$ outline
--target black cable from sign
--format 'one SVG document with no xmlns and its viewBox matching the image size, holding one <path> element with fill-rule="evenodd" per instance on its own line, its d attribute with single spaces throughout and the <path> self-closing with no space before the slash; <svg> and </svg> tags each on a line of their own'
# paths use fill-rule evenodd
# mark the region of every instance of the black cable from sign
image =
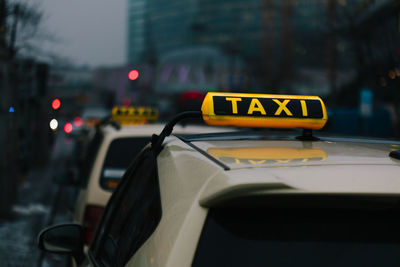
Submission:
<svg viewBox="0 0 400 267">
<path fill-rule="evenodd" d="M 183 112 L 178 114 L 168 122 L 162 131 L 159 135 L 153 134 L 151 144 L 152 142 L 152 148 L 156 151 L 157 155 L 161 150 L 161 147 L 163 142 L 165 138 L 171 134 L 173 130 L 173 127 L 179 122 L 185 119 L 194 118 L 202 118 L 202 113 L 199 111 L 186 111 L 188 112 Z"/>
</svg>

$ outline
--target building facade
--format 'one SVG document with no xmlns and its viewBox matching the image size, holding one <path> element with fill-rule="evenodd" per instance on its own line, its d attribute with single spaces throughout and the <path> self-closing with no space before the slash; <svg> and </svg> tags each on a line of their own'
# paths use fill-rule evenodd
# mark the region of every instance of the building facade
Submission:
<svg viewBox="0 0 400 267">
<path fill-rule="evenodd" d="M 349 1 L 343 0 L 227 0 L 223 1 L 203 0 L 178 1 L 174 0 L 129 0 L 128 43 L 128 64 L 137 64 L 145 62 L 168 64 L 165 59 L 173 57 L 176 62 L 178 51 L 202 48 L 212 48 L 223 56 L 216 57 L 229 67 L 221 73 L 228 73 L 221 79 L 223 84 L 215 84 L 218 88 L 237 89 L 243 88 L 228 82 L 236 79 L 252 81 L 246 85 L 257 91 L 273 88 L 268 92 L 293 93 L 301 93 L 327 95 L 353 78 L 352 68 L 354 53 L 350 44 L 335 31 L 339 23 L 351 25 L 352 14 L 356 14 L 357 9 L 371 2 L 366 0 Z M 194 56 L 189 68 L 193 70 L 199 59 Z M 179 65 L 166 68 L 179 69 Z M 187 63 L 187 56 L 183 60 Z"/>
</svg>

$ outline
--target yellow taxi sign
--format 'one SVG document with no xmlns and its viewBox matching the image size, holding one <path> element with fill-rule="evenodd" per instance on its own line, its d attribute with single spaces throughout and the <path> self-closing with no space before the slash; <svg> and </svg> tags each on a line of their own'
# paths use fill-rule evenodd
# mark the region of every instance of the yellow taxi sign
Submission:
<svg viewBox="0 0 400 267">
<path fill-rule="evenodd" d="M 121 125 L 140 124 L 151 121 L 155 121 L 159 118 L 159 113 L 157 109 L 150 107 L 131 107 L 121 106 L 117 106 L 112 109 L 111 114 L 111 120 L 118 121 Z"/>
<path fill-rule="evenodd" d="M 326 108 L 322 100 L 317 96 L 278 95 L 266 94 L 223 93 L 209 92 L 204 99 L 202 106 L 202 113 L 203 119 L 208 125 L 225 126 L 255 127 L 288 128 L 321 129 L 327 123 L 327 113 Z"/>
</svg>

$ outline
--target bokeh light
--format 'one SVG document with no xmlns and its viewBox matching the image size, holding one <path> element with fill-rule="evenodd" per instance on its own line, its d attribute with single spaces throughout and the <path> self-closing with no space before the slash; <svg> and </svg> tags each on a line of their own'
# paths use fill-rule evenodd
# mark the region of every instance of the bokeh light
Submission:
<svg viewBox="0 0 400 267">
<path fill-rule="evenodd" d="M 128 75 L 128 77 L 130 80 L 134 80 L 138 79 L 139 75 L 139 74 L 138 70 L 131 70 Z"/>
<path fill-rule="evenodd" d="M 53 100 L 52 103 L 52 108 L 55 110 L 59 109 L 61 105 L 61 101 L 57 98 Z"/>
<path fill-rule="evenodd" d="M 83 125 L 83 121 L 81 117 L 78 116 L 77 118 L 76 116 L 73 123 L 75 127 L 81 127 Z"/>
<path fill-rule="evenodd" d="M 52 119 L 50 122 L 50 124 L 49 124 L 51 129 L 54 131 L 57 130 L 58 126 L 58 121 L 56 119 Z"/>
<path fill-rule="evenodd" d="M 64 131 L 67 133 L 71 133 L 73 129 L 73 128 L 72 124 L 68 122 L 68 124 L 67 122 L 64 126 Z"/>
</svg>

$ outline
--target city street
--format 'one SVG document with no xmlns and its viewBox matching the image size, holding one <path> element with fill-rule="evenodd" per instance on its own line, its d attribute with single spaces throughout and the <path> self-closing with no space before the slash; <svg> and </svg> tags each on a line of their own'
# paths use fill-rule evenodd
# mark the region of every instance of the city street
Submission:
<svg viewBox="0 0 400 267">
<path fill-rule="evenodd" d="M 400 0 L 328 0 L 322 1 L 230 0 L 222 1 L 202 0 L 184 1 L 130 0 L 120 1 L 98 0 L 74 1 L 35 0 L 0 0 L 0 267 L 99 266 L 181 267 L 260 266 L 400 267 L 400 236 L 396 228 L 400 218 Z"/>
<path fill-rule="evenodd" d="M 12 212 L 9 218 L 0 221 L 0 265 L 5 267 L 18 266 L 62 266 L 66 263 L 65 256 L 56 255 L 48 255 L 37 248 L 36 241 L 38 233 L 45 227 L 49 225 L 70 221 L 71 219 L 70 202 L 72 204 L 73 188 L 55 184 L 53 178 L 65 170 L 65 164 L 66 160 L 73 151 L 74 144 L 73 140 L 60 131 L 55 140 L 50 159 L 46 166 L 33 168 L 24 180 L 19 183 L 17 202 L 12 208 Z"/>
</svg>

